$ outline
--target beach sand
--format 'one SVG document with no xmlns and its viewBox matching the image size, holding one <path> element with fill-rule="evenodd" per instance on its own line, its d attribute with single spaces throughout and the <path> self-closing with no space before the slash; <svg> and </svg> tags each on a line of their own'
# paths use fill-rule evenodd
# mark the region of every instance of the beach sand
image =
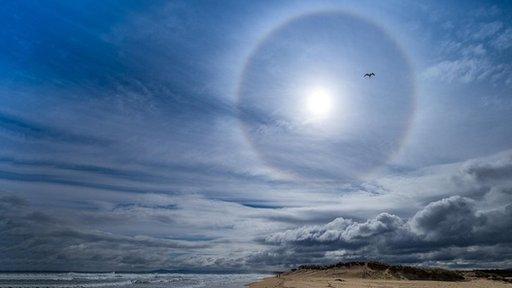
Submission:
<svg viewBox="0 0 512 288">
<path fill-rule="evenodd" d="M 511 288 L 512 284 L 505 283 L 505 282 L 482 279 L 475 279 L 464 281 L 455 282 L 439 281 L 421 281 L 399 280 L 360 279 L 352 278 L 312 277 L 303 277 L 295 275 L 282 275 L 284 276 L 266 278 L 259 282 L 248 285 L 252 288 L 325 288 L 383 288 L 445 288 L 464 288 L 486 288 Z"/>
<path fill-rule="evenodd" d="M 427 268 L 400 266 L 395 266 L 374 262 L 354 262 L 350 263 L 341 263 L 329 266 L 304 267 L 280 274 L 280 276 L 270 277 L 249 285 L 250 288 L 334 288 L 342 287 L 347 288 L 430 288 L 438 287 L 443 288 L 483 287 L 494 288 L 506 287 L 512 288 L 511 279 L 503 277 L 498 280 L 488 277 L 500 277 L 496 275 L 474 271 L 453 271 L 436 268 Z"/>
</svg>

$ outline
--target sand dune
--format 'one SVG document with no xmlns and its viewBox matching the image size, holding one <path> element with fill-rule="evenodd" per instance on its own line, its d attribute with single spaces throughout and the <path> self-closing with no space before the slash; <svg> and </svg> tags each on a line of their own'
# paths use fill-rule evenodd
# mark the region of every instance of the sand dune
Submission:
<svg viewBox="0 0 512 288">
<path fill-rule="evenodd" d="M 488 287 L 493 288 L 506 287 L 511 288 L 512 284 L 506 282 L 502 279 L 497 281 L 477 276 L 473 273 L 469 273 L 439 269 L 430 269 L 416 268 L 404 266 L 394 266 L 371 262 L 372 263 L 349 263 L 341 264 L 325 267 L 318 267 L 306 266 L 294 271 L 283 273 L 277 276 L 264 279 L 262 281 L 249 285 L 250 288 L 279 288 L 283 287 L 290 288 L 338 288 L 336 287 L 354 288 L 358 287 L 365 288 L 381 288 L 416 287 L 418 288 L 445 287 L 455 288 L 460 287 Z"/>
<path fill-rule="evenodd" d="M 283 287 L 292 288 L 336 288 L 340 287 L 349 288 L 413 288 L 432 288 L 436 287 L 443 288 L 461 288 L 465 287 L 469 288 L 476 287 L 482 288 L 486 287 L 491 288 L 507 287 L 510 288 L 512 285 L 503 282 L 481 279 L 477 279 L 460 282 L 428 281 L 412 280 L 387 280 L 365 279 L 348 279 L 338 278 L 341 280 L 330 278 L 319 278 L 313 277 L 307 278 L 285 277 L 280 278 L 274 277 L 265 279 L 260 282 L 249 285 L 250 288 L 279 288 Z"/>
</svg>

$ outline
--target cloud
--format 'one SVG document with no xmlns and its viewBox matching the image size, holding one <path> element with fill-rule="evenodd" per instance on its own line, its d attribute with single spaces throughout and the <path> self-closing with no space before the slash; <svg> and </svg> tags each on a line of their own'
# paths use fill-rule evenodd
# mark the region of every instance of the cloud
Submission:
<svg viewBox="0 0 512 288">
<path fill-rule="evenodd" d="M 447 60 L 440 62 L 433 66 L 428 68 L 423 74 L 425 78 L 437 78 L 447 82 L 459 81 L 466 83 L 487 78 L 490 73 L 495 69 L 488 61 L 480 59 L 464 58 L 454 60 Z"/>
<path fill-rule="evenodd" d="M 56 127 L 47 126 L 35 123 L 22 119 L 1 113 L 0 114 L 0 121 L 3 130 L 13 136 L 31 140 L 37 139 L 49 141 L 70 143 L 82 145 L 107 145 L 112 144 L 108 140 L 97 137 L 82 135 L 76 133 L 63 130 Z"/>
<path fill-rule="evenodd" d="M 504 26 L 502 22 L 498 21 L 493 21 L 493 22 L 481 24 L 473 31 L 472 30 L 470 34 L 473 39 L 479 40 L 483 40 L 495 35 L 496 35 L 497 32 L 501 30 L 503 26 Z"/>
<path fill-rule="evenodd" d="M 496 183 L 496 181 L 505 181 L 510 182 L 512 178 L 512 155 L 508 154 L 502 154 L 500 158 L 495 161 L 486 161 L 478 160 L 468 161 L 461 172 L 461 174 L 466 174 L 469 176 L 474 177 L 477 181 L 485 183 Z"/>
<path fill-rule="evenodd" d="M 125 235 L 117 233 L 111 233 L 85 227 L 85 225 L 78 225 L 70 219 L 65 219 L 36 210 L 30 207 L 26 201 L 16 196 L 9 195 L 0 197 L 0 223 L 1 243 L 0 253 L 1 257 L 0 268 L 13 270 L 20 269 L 69 270 L 105 270 L 142 269 L 159 268 L 170 265 L 171 261 L 170 254 L 176 250 L 185 251 L 192 249 L 207 249 L 209 245 L 199 242 L 191 242 L 172 240 L 161 237 L 156 237 L 141 235 Z"/>
<path fill-rule="evenodd" d="M 441 34 L 437 34 L 436 39 L 438 50 L 437 60 L 431 64 L 421 73 L 423 78 L 427 80 L 436 80 L 447 83 L 466 83 L 489 81 L 496 86 L 504 83 L 508 85 L 512 83 L 512 79 L 510 75 L 512 71 L 512 67 L 502 60 L 507 57 L 504 53 L 511 45 L 512 34 L 510 25 L 499 20 L 490 20 L 485 13 L 475 13 L 474 19 L 451 19 L 442 26 L 446 29 Z"/>
<path fill-rule="evenodd" d="M 431 200 L 412 213 L 409 217 L 393 213 L 382 212 L 365 219 L 350 217 L 339 217 L 325 224 L 305 225 L 273 233 L 258 239 L 269 247 L 254 254 L 247 261 L 251 263 L 259 261 L 272 265 L 292 266 L 307 263 L 328 263 L 340 261 L 373 259 L 396 263 L 403 263 L 457 267 L 507 267 L 512 264 L 509 259 L 512 251 L 512 235 L 507 231 L 512 231 L 512 181 L 510 177 L 512 161 L 509 150 L 496 155 L 412 173 L 409 177 L 400 176 L 398 180 L 391 178 L 379 183 L 391 193 L 373 195 L 367 199 L 378 198 L 388 203 L 392 194 L 398 197 L 406 197 L 407 201 L 397 203 L 398 207 L 405 205 L 415 207 L 425 199 L 439 198 Z M 400 187 L 406 190 L 403 194 L 393 187 Z M 432 189 L 440 189 L 437 193 L 428 192 Z M 414 192 L 409 189 L 420 189 Z"/>
<path fill-rule="evenodd" d="M 265 242 L 274 244 L 281 243 L 291 242 L 303 245 L 313 245 L 323 243 L 334 243 L 342 245 L 358 245 L 373 237 L 395 231 L 403 225 L 403 220 L 396 216 L 386 213 L 382 213 L 372 219 L 369 219 L 365 222 L 356 222 L 351 219 L 337 218 L 325 225 L 313 226 L 307 226 L 291 230 L 276 233 L 269 236 L 264 239 Z"/>
<path fill-rule="evenodd" d="M 439 241 L 448 237 L 452 237 L 457 239 L 462 238 L 467 238 L 472 232 L 473 227 L 478 220 L 475 213 L 474 203 L 470 199 L 458 196 L 455 196 L 431 203 L 421 210 L 416 213 L 409 223 L 413 231 L 427 241 Z"/>
<path fill-rule="evenodd" d="M 493 40 L 492 44 L 495 48 L 500 50 L 504 50 L 508 49 L 512 47 L 512 28 L 507 28 L 509 29 L 504 30 L 498 37 Z"/>
<path fill-rule="evenodd" d="M 504 236 L 511 228 L 512 206 L 485 212 L 476 210 L 472 200 L 464 197 L 452 196 L 429 204 L 419 211 L 411 219 L 404 219 L 395 215 L 383 213 L 361 222 L 350 219 L 338 218 L 324 225 L 306 226 L 272 234 L 263 239 L 263 242 L 276 247 L 255 255 L 256 259 L 268 261 L 274 265 L 282 250 L 289 255 L 288 259 L 297 259 L 297 261 L 289 261 L 288 264 L 300 264 L 300 261 L 316 253 L 317 257 L 306 259 L 307 263 L 360 259 L 373 259 L 403 263 L 427 263 L 434 260 L 448 264 L 469 260 L 478 252 L 482 256 L 478 260 L 479 264 L 491 263 L 495 264 L 501 261 L 500 265 L 504 266 L 510 264 L 496 250 L 503 250 L 506 254 L 511 250 L 512 236 Z M 452 251 L 441 260 L 440 252 L 446 250 Z M 470 257 L 464 253 L 468 251 L 472 252 Z"/>
<path fill-rule="evenodd" d="M 49 202 L 46 198 L 41 204 L 57 207 L 50 211 L 23 198 L 8 193 L 0 199 L 2 243 L 3 260 L 0 267 L 70 269 L 69 263 L 75 263 L 73 269 L 107 270 L 140 269 L 146 270 L 150 267 L 239 270 L 255 267 L 268 270 L 280 267 L 308 263 L 325 263 L 343 260 L 372 259 L 400 263 L 464 266 L 506 266 L 508 262 L 504 255 L 510 255 L 512 238 L 505 231 L 512 231 L 512 181 L 509 176 L 512 159 L 510 150 L 495 155 L 459 163 L 431 167 L 394 176 L 385 174 L 371 183 L 337 186 L 345 192 L 338 195 L 317 193 L 314 202 L 306 192 L 303 199 L 295 190 L 286 195 L 274 194 L 263 205 L 256 199 L 210 199 L 202 195 L 141 194 L 125 193 L 121 195 L 104 193 L 89 195 L 77 193 L 67 203 L 69 194 L 59 194 L 62 202 Z M 289 195 L 294 195 L 294 204 L 276 204 L 287 202 Z"/>
</svg>

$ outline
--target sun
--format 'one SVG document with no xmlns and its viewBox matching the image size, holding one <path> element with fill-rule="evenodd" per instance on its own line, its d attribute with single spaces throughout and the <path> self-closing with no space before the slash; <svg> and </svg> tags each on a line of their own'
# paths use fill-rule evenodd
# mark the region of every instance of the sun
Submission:
<svg viewBox="0 0 512 288">
<path fill-rule="evenodd" d="M 312 119 L 319 120 L 324 119 L 328 117 L 332 109 L 332 96 L 329 90 L 323 87 L 315 87 L 308 93 L 305 105 L 307 110 Z"/>
</svg>

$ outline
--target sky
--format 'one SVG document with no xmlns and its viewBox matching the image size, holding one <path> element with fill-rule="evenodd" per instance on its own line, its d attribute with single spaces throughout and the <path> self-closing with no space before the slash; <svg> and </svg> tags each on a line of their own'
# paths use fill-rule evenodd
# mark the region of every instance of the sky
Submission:
<svg viewBox="0 0 512 288">
<path fill-rule="evenodd" d="M 0 270 L 143 271 L 161 269 L 202 272 L 259 272 L 282 270 L 302 264 L 319 264 L 358 260 L 374 260 L 398 264 L 467 268 L 512 267 L 512 4 L 505 1 L 125 1 L 26 1 L 2 1 L 0 26 Z M 362 75 L 375 72 L 371 78 Z"/>
</svg>

